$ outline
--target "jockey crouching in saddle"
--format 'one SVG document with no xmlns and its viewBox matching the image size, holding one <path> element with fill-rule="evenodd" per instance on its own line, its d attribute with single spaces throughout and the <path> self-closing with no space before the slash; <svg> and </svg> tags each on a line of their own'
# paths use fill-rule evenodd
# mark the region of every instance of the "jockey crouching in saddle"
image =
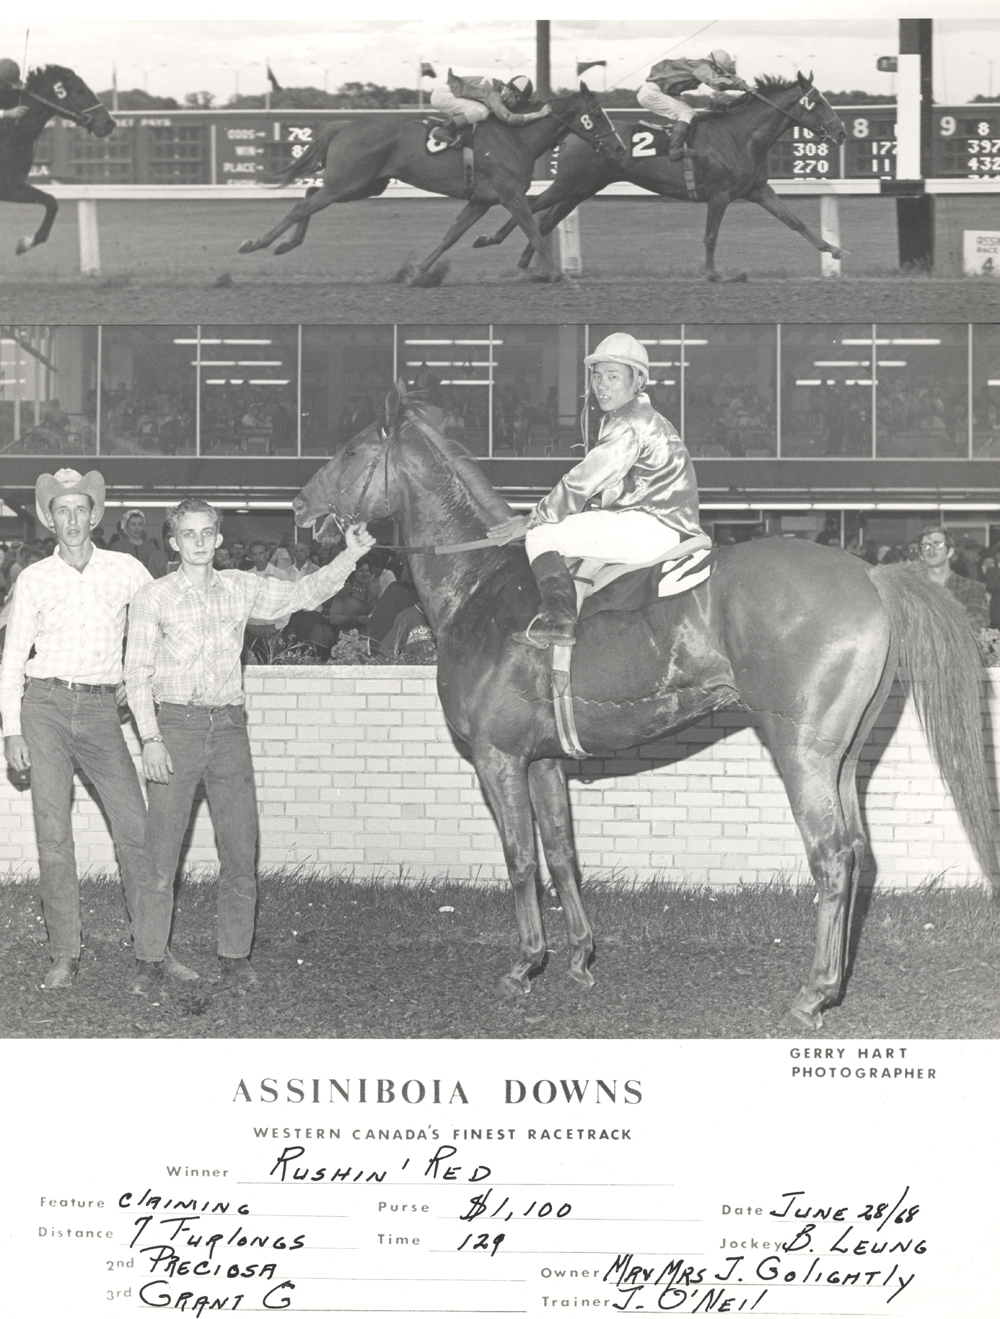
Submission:
<svg viewBox="0 0 1000 1319">
<path fill-rule="evenodd" d="M 583 558 L 642 566 L 668 554 L 684 538 L 701 535 L 696 479 L 688 451 L 672 425 L 653 408 L 644 390 L 650 373 L 646 349 L 628 333 L 614 333 L 603 340 L 584 362 L 592 370 L 589 384 L 604 415 L 597 444 L 526 517 L 514 517 L 488 531 L 489 537 L 503 543 L 525 534 L 526 551 L 541 592 L 541 611 L 515 639 L 538 648 L 575 644 L 577 621 L 576 589 L 565 560 Z"/>
<path fill-rule="evenodd" d="M 429 97 L 431 106 L 449 115 L 449 123 L 432 129 L 431 139 L 446 146 L 457 143 L 460 130 L 470 124 L 484 121 L 492 114 L 504 123 L 518 126 L 549 115 L 551 111 L 547 105 L 535 112 L 520 112 L 519 107 L 530 102 L 534 89 L 530 79 L 522 75 L 516 76 L 506 83 L 484 76 L 457 76 L 449 69 L 447 82 L 436 84 Z"/>
<path fill-rule="evenodd" d="M 712 91 L 728 95 L 747 92 L 750 88 L 735 74 L 735 61 L 726 51 L 719 49 L 711 52 L 706 59 L 665 59 L 653 66 L 647 79 L 637 91 L 637 101 L 641 107 L 671 122 L 673 126 L 668 154 L 671 160 L 680 160 L 697 110 L 679 97 L 680 93 L 704 86 Z"/>
<path fill-rule="evenodd" d="M 23 85 L 21 81 L 20 68 L 16 62 L 6 57 L 0 57 L 0 120 L 18 120 L 28 112 L 28 106 L 18 103 Z"/>
</svg>

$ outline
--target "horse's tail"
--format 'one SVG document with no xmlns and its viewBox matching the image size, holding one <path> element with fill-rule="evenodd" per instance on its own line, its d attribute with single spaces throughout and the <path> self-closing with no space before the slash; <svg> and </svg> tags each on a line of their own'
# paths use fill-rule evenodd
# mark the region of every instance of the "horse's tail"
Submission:
<svg viewBox="0 0 1000 1319">
<path fill-rule="evenodd" d="M 269 172 L 264 175 L 265 183 L 281 187 L 287 186 L 297 179 L 314 175 L 321 172 L 325 167 L 327 151 L 330 143 L 348 124 L 344 122 L 331 124 L 323 130 L 304 152 L 283 169 Z"/>
<path fill-rule="evenodd" d="M 951 794 L 961 821 L 983 872 L 989 877 L 996 895 L 1000 898 L 1000 856 L 983 732 L 982 687 L 983 661 L 965 609 L 947 591 L 907 564 L 869 568 L 870 577 L 888 616 L 899 657 L 899 675 L 912 696 L 933 757 Z"/>
</svg>

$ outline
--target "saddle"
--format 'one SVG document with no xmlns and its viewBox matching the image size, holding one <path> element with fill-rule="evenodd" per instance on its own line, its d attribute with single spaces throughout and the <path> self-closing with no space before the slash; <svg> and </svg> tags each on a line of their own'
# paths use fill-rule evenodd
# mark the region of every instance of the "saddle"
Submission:
<svg viewBox="0 0 1000 1319">
<path fill-rule="evenodd" d="M 451 141 L 441 142 L 434 135 L 434 129 L 441 127 L 453 127 L 450 120 L 445 117 L 432 116 L 421 120 L 427 129 L 425 140 L 425 149 L 428 155 L 437 155 L 450 150 L 461 150 L 463 162 L 463 193 L 466 200 L 471 199 L 475 184 L 474 169 L 474 139 L 476 124 L 472 123 L 462 126 Z"/>
<path fill-rule="evenodd" d="M 640 610 L 656 600 L 684 593 L 707 580 L 714 566 L 714 550 L 707 535 L 695 535 L 681 543 L 670 558 L 661 557 L 646 564 L 636 565 L 581 559 L 570 562 L 569 569 L 577 591 L 578 614 L 580 621 L 600 612 L 610 610 L 625 612 Z M 573 712 L 570 668 L 574 646 L 551 646 L 551 685 L 557 731 L 564 754 L 576 758 L 587 758 L 589 754 L 580 743 Z"/>
</svg>

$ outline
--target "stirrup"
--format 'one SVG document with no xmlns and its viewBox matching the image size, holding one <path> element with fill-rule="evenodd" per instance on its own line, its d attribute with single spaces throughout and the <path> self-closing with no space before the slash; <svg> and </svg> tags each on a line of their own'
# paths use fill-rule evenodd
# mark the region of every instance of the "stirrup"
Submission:
<svg viewBox="0 0 1000 1319">
<path fill-rule="evenodd" d="M 531 634 L 531 628 L 543 618 L 540 612 L 532 618 L 523 632 L 517 632 L 511 635 L 515 641 L 539 650 L 547 650 L 553 645 L 561 645 L 570 646 L 575 645 L 577 639 L 575 635 L 570 638 L 562 637 L 553 642 L 534 638 Z"/>
</svg>

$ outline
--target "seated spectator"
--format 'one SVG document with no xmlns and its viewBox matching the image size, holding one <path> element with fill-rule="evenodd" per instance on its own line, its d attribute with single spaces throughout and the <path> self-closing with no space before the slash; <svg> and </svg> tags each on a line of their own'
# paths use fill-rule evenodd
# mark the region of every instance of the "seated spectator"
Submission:
<svg viewBox="0 0 1000 1319">
<path fill-rule="evenodd" d="M 815 538 L 815 543 L 828 546 L 840 547 L 839 519 L 831 517 L 825 519 L 823 530 L 819 532 Z"/>
<path fill-rule="evenodd" d="M 989 627 L 1000 630 L 1000 544 L 994 544 L 984 551 L 980 563 L 980 575 L 989 595 L 990 616 Z"/>
<path fill-rule="evenodd" d="M 919 540 L 922 566 L 930 580 L 949 590 L 964 607 L 974 628 L 981 629 L 989 627 L 990 607 L 986 588 L 982 583 L 956 574 L 951 567 L 956 552 L 955 539 L 951 532 L 937 524 L 924 529 Z"/>
<path fill-rule="evenodd" d="M 327 617 L 330 624 L 339 629 L 349 630 L 353 629 L 364 630 L 369 622 L 378 598 L 372 584 L 372 568 L 370 562 L 361 559 L 342 589 L 327 603 Z"/>
<path fill-rule="evenodd" d="M 418 606 L 419 602 L 408 564 L 404 567 L 401 579 L 393 582 L 384 590 L 374 609 L 367 629 L 373 650 L 384 655 L 393 655 L 394 649 L 386 649 L 386 640 L 390 633 L 394 631 L 397 620 L 404 612 Z"/>
</svg>

